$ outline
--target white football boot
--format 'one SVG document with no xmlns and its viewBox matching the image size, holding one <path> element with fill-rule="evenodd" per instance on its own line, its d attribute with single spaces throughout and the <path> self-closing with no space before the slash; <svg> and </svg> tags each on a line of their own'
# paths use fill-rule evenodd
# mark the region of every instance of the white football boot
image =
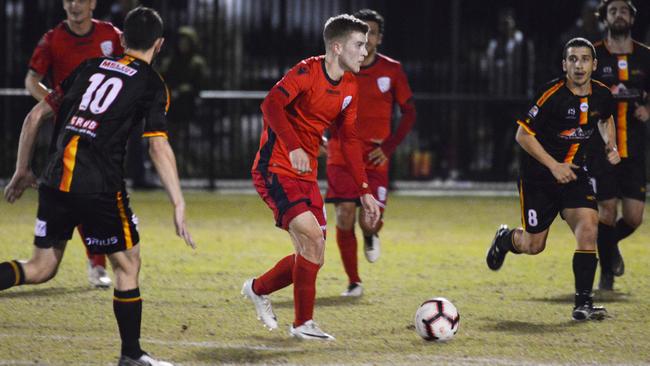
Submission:
<svg viewBox="0 0 650 366">
<path fill-rule="evenodd" d="M 89 261 L 88 266 L 88 277 L 89 283 L 93 286 L 97 288 L 108 288 L 112 285 L 112 281 L 104 267 L 99 265 L 93 267 Z"/>
<path fill-rule="evenodd" d="M 364 250 L 365 256 L 368 262 L 373 263 L 379 259 L 380 255 L 380 242 L 379 238 L 377 234 L 374 234 L 370 236 L 364 236 Z"/>
<path fill-rule="evenodd" d="M 273 311 L 271 303 L 267 295 L 257 295 L 253 290 L 253 280 L 252 278 L 245 281 L 242 288 L 241 293 L 244 297 L 246 297 L 252 301 L 255 307 L 257 315 L 257 319 L 262 321 L 265 327 L 271 330 L 278 328 L 277 318 Z"/>
<path fill-rule="evenodd" d="M 299 326 L 294 328 L 292 324 L 290 327 L 290 335 L 299 339 L 311 340 L 330 341 L 336 340 L 335 338 L 329 334 L 323 332 L 313 320 L 310 320 Z"/>
<path fill-rule="evenodd" d="M 173 364 L 169 362 L 157 360 L 145 353 L 138 359 L 133 359 L 127 356 L 123 355 L 119 358 L 118 366 L 173 366 Z"/>
<path fill-rule="evenodd" d="M 363 295 L 363 288 L 361 283 L 357 282 L 353 283 L 350 283 L 347 289 L 347 290 L 342 293 L 341 292 L 341 296 L 346 297 L 359 297 Z"/>
</svg>

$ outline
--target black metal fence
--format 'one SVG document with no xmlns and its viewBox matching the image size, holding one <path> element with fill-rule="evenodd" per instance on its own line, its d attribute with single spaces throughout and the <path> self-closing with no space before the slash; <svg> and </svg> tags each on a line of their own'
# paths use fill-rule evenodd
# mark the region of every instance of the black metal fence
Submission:
<svg viewBox="0 0 650 366">
<path fill-rule="evenodd" d="M 513 114 L 523 109 L 530 94 L 529 87 L 495 90 L 492 78 L 497 74 L 535 85 L 560 73 L 560 35 L 579 17 L 582 0 L 519 1 L 445 0 L 418 1 L 362 0 L 184 0 L 174 1 L 152 0 L 140 2 L 159 10 L 165 21 L 166 47 L 159 60 L 171 55 L 178 38 L 177 29 L 185 25 L 193 26 L 199 36 L 199 51 L 206 60 L 207 71 L 200 89 L 204 90 L 192 105 L 193 117 L 173 120 L 173 141 L 181 174 L 184 178 L 206 178 L 215 179 L 246 178 L 257 146 L 262 123 L 259 109 L 260 97 L 298 60 L 323 52 L 321 33 L 324 20 L 330 16 L 367 7 L 378 10 L 386 17 L 386 31 L 381 51 L 402 61 L 416 95 L 418 118 L 414 130 L 396 152 L 393 162 L 393 176 L 400 179 L 452 178 L 478 180 L 508 180 L 514 177 L 516 167 Z M 22 87 L 30 55 L 40 36 L 65 17 L 60 1 L 44 0 L 0 0 L 2 36 L 0 40 L 2 79 L 0 85 L 0 177 L 8 177 L 13 170 L 16 148 L 22 119 L 34 102 L 29 96 L 11 94 Z M 509 74 L 491 69 L 488 45 L 495 38 L 499 9 L 511 7 L 526 43 L 522 43 L 526 68 Z M 134 1 L 98 0 L 95 18 L 111 20 L 119 27 L 122 14 L 118 6 Z M 647 14 L 637 19 L 635 37 L 642 40 L 649 21 L 650 3 L 638 1 L 639 14 Z M 252 94 L 226 93 L 222 91 L 259 91 Z"/>
</svg>

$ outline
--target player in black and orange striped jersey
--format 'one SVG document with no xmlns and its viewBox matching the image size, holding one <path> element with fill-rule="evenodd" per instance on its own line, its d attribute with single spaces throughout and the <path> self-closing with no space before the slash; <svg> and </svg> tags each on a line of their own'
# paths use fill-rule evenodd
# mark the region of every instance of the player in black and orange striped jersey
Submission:
<svg viewBox="0 0 650 366">
<path fill-rule="evenodd" d="M 35 106 L 25 119 L 20 139 L 15 173 L 5 190 L 5 199 L 11 203 L 20 198 L 25 189 L 37 182 L 30 168 L 34 142 L 43 121 L 55 113 L 62 124 L 54 154 L 50 156 L 39 187 L 39 205 L 35 229 L 34 254 L 28 262 L 0 262 L 0 290 L 18 285 L 43 283 L 54 277 L 74 228 L 80 225 L 86 247 L 90 253 L 107 254 L 116 277 L 113 304 L 122 342 L 120 365 L 143 364 L 170 365 L 153 360 L 141 349 L 139 343 L 142 303 L 138 286 L 138 275 L 140 263 L 137 221 L 130 208 L 125 188 L 122 169 L 128 136 L 133 129 L 142 128 L 139 122 L 145 119 L 144 136 L 150 139 L 150 155 L 163 184 L 174 206 L 174 219 L 177 234 L 193 247 L 193 242 L 185 223 L 185 205 L 179 182 L 174 155 L 166 137 L 166 112 L 169 106 L 169 94 L 163 81 L 150 65 L 163 43 L 161 17 L 152 9 L 140 7 L 133 10 L 126 16 L 124 38 L 126 56 L 119 58 L 109 57 L 87 60 L 50 94 Z"/>
<path fill-rule="evenodd" d="M 595 172 L 597 198 L 599 206 L 599 226 L 598 245 L 601 270 L 599 286 L 600 290 L 613 290 L 614 276 L 621 276 L 624 271 L 624 263 L 618 247 L 619 241 L 632 234 L 642 222 L 646 196 L 646 167 L 645 154 L 646 124 L 650 119 L 650 102 L 647 97 L 650 92 L 650 50 L 647 46 L 635 41 L 630 37 L 637 11 L 632 2 L 628 0 L 603 0 L 597 13 L 608 29 L 607 37 L 602 41 L 595 44 L 599 61 L 594 77 L 608 86 L 613 94 L 616 104 L 614 119 L 616 127 L 616 139 L 622 162 L 614 167 L 603 162 L 602 156 L 594 162 L 598 168 Z M 622 207 L 621 216 L 617 221 L 619 200 Z"/>
<path fill-rule="evenodd" d="M 49 93 L 48 89 L 40 82 L 46 78 L 53 89 L 71 74 L 73 70 L 85 60 L 98 57 L 122 55 L 124 50 L 120 42 L 120 31 L 110 23 L 97 20 L 92 18 L 93 12 L 96 6 L 96 0 L 62 0 L 63 6 L 66 13 L 66 19 L 44 34 L 33 51 L 29 64 L 29 70 L 25 78 L 25 87 L 37 101 L 44 99 Z M 100 288 L 109 288 L 112 282 L 106 271 L 106 255 L 92 255 L 88 252 L 88 278 L 91 285 Z M 49 152 L 54 153 L 56 139 L 62 123 L 55 122 Z"/>
<path fill-rule="evenodd" d="M 256 190 L 273 212 L 277 226 L 288 231 L 294 245 L 294 251 L 282 259 L 272 268 L 260 276 L 245 281 L 241 292 L 255 304 L 258 318 L 271 330 L 277 328 L 278 324 L 267 295 L 293 284 L 295 318 L 289 332 L 292 336 L 303 339 L 330 340 L 332 336 L 322 331 L 313 320 L 317 273 L 324 262 L 326 219 L 322 200 L 316 178 L 321 138 L 326 129 L 336 124 L 344 145 L 344 154 L 355 182 L 357 195 L 368 214 L 369 226 L 377 223 L 380 213 L 378 205 L 370 192 L 356 129 L 358 97 L 357 84 L 353 72 L 358 72 L 366 53 L 368 25 L 353 16 L 345 14 L 327 19 L 323 33 L 326 55 L 306 59 L 294 66 L 270 91 L 261 106 L 264 117 L 264 128 L 260 141 L 260 148 L 256 156 L 251 173 Z"/>
<path fill-rule="evenodd" d="M 522 228 L 508 229 L 507 225 L 502 225 L 498 230 L 487 254 L 486 261 L 489 269 L 499 270 L 508 252 L 536 255 L 544 250 L 550 226 L 559 212 L 574 233 L 577 244 L 573 259 L 573 270 L 575 278 L 575 305 L 572 315 L 575 320 L 602 319 L 606 313 L 605 308 L 593 306 L 591 293 L 597 264 L 596 243 L 598 215 L 595 195 L 585 164 L 590 153 L 589 144 L 595 134 L 601 133 L 607 144 L 607 155 L 611 164 L 620 162 L 616 147 L 613 118 L 613 99 L 609 89 L 603 84 L 590 78 L 597 65 L 595 48 L 587 39 L 573 38 L 564 47 L 562 66 L 566 74 L 564 78 L 552 81 L 538 94 L 526 115 L 516 122 L 520 125 L 515 138 L 525 152 L 520 163 L 520 179 L 518 183 L 521 209 Z"/>
</svg>

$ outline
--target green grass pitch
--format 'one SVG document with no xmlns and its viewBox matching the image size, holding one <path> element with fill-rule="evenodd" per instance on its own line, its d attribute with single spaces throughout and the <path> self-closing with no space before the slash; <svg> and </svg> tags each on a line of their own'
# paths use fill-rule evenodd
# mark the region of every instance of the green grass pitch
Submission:
<svg viewBox="0 0 650 366">
<path fill-rule="evenodd" d="M 358 300 L 339 297 L 347 284 L 335 241 L 333 207 L 328 204 L 329 232 L 325 264 L 318 277 L 315 320 L 338 339 L 330 343 L 309 343 L 290 339 L 287 329 L 293 318 L 291 287 L 271 296 L 281 328 L 271 333 L 255 319 L 254 307 L 239 296 L 242 281 L 263 271 L 292 250 L 288 234 L 274 227 L 271 212 L 257 196 L 238 196 L 199 192 L 186 193 L 190 229 L 199 246 L 194 252 L 174 235 L 171 209 L 163 192 L 132 193 L 132 207 L 139 217 L 143 263 L 140 286 L 144 300 L 142 346 L 153 355 L 184 365 L 237 364 L 448 364 L 452 365 L 615 364 L 650 364 L 650 227 L 647 223 L 621 245 L 626 262 L 626 275 L 616 280 L 616 292 L 608 294 L 596 293 L 596 300 L 607 307 L 612 317 L 601 322 L 576 323 L 570 320 L 573 297 L 573 277 L 570 265 L 575 242 L 566 224 L 558 217 L 552 227 L 546 250 L 538 256 L 509 255 L 501 271 L 494 273 L 486 268 L 484 254 L 499 223 L 519 224 L 519 207 L 517 198 L 438 198 L 390 197 L 382 237 L 382 256 L 376 264 L 368 264 L 360 251 L 360 272 L 367 292 Z M 0 293 L 0 365 L 13 364 L 79 365 L 115 365 L 119 351 L 119 339 L 112 311 L 112 292 L 88 288 L 83 247 L 76 233 L 68 248 L 57 277 L 45 285 L 14 288 Z M 30 256 L 37 195 L 32 191 L 14 206 L 0 202 L 0 261 Z M 412 325 L 414 313 L 421 302 L 433 296 L 448 297 L 458 308 L 461 315 L 460 331 L 452 341 L 442 344 L 425 342 L 416 335 Z"/>
</svg>

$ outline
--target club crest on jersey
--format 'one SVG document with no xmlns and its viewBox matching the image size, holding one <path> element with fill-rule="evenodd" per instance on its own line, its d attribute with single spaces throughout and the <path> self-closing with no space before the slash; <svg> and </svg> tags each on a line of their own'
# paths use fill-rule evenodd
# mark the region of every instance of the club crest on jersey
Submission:
<svg viewBox="0 0 650 366">
<path fill-rule="evenodd" d="M 104 56 L 110 56 L 112 55 L 114 50 L 112 41 L 105 41 L 100 44 L 100 47 Z"/>
<path fill-rule="evenodd" d="M 377 84 L 380 91 L 383 93 L 387 92 L 390 88 L 391 81 L 390 77 L 382 76 L 384 77 L 379 77 L 377 80 Z"/>
<path fill-rule="evenodd" d="M 605 66 L 603 69 L 603 74 L 612 74 L 613 72 L 612 67 L 610 66 Z"/>
<path fill-rule="evenodd" d="M 582 104 L 581 102 L 579 109 L 580 107 L 581 112 L 587 112 L 589 110 L 589 106 L 588 103 L 584 102 Z"/>
<path fill-rule="evenodd" d="M 569 108 L 567 112 L 568 116 L 575 116 L 576 114 L 576 112 L 575 108 Z"/>
<path fill-rule="evenodd" d="M 626 60 L 619 60 L 618 63 L 618 68 L 623 70 L 628 68 L 628 64 Z"/>
<path fill-rule="evenodd" d="M 539 111 L 539 107 L 536 105 L 535 105 L 529 110 L 528 115 L 529 117 L 534 118 L 536 117 Z"/>
<path fill-rule="evenodd" d="M 347 96 L 343 99 L 342 108 L 341 110 L 343 110 L 347 107 L 348 107 L 352 100 L 352 96 Z"/>
</svg>

